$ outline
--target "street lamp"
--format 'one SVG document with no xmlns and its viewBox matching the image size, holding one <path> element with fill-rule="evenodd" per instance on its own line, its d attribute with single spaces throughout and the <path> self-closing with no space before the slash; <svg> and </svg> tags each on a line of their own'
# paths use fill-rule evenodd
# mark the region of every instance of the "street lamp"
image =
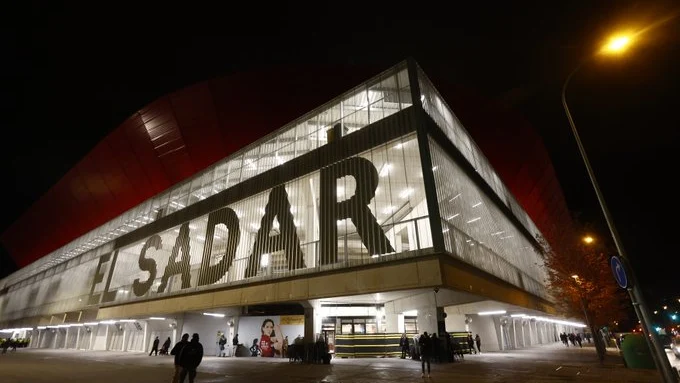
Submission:
<svg viewBox="0 0 680 383">
<path fill-rule="evenodd" d="M 642 293 L 636 280 L 634 272 L 630 269 L 632 285 L 627 288 L 633 307 L 640 322 L 642 330 L 648 342 L 656 366 L 666 383 L 677 382 L 676 375 L 673 371 L 665 352 L 657 337 L 648 314 L 648 310 Z M 571 79 L 592 56 L 579 63 L 576 67 L 567 77 L 563 85 L 561 95 L 562 103 L 576 142 L 605 219 L 620 257 L 626 260 L 628 259 L 621 240 L 601 191 L 570 112 L 566 99 L 566 89 Z M 634 40 L 636 35 L 620 35 L 614 37 L 601 49 L 599 53 L 610 55 L 623 53 Z"/>
</svg>

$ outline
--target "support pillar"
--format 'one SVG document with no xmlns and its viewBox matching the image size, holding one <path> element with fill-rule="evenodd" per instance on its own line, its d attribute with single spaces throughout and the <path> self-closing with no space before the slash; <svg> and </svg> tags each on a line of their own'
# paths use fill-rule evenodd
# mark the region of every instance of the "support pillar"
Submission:
<svg viewBox="0 0 680 383">
<path fill-rule="evenodd" d="M 123 352 L 127 351 L 127 337 L 128 331 L 127 324 L 125 323 L 121 326 L 123 326 L 123 333 L 122 346 L 122 350 Z"/>
<path fill-rule="evenodd" d="M 315 311 L 313 307 L 308 307 L 304 309 L 304 339 L 307 343 L 315 341 L 315 328 L 314 324 L 315 318 Z"/>
<path fill-rule="evenodd" d="M 76 342 L 75 347 L 76 350 L 80 349 L 80 339 L 81 327 L 78 327 L 77 330 Z"/>
<path fill-rule="evenodd" d="M 56 349 L 57 347 L 57 343 L 59 335 L 59 328 L 55 329 L 55 335 L 53 340 L 52 349 Z"/>
<path fill-rule="evenodd" d="M 147 350 L 147 346 L 148 328 L 148 321 L 145 321 L 144 323 L 143 338 L 142 343 L 142 347 L 143 351 L 146 351 Z M 172 344 L 176 344 L 176 342 L 172 342 L 174 343 Z M 173 340 L 174 341 L 174 337 Z"/>
<path fill-rule="evenodd" d="M 110 325 L 106 325 L 105 338 L 105 346 L 104 350 L 107 351 L 109 350 L 109 332 Z"/>
<path fill-rule="evenodd" d="M 98 326 L 94 328 L 90 327 L 90 334 L 89 341 L 87 349 L 90 350 L 94 349 L 93 348 L 93 339 L 94 335 L 97 330 Z"/>
</svg>

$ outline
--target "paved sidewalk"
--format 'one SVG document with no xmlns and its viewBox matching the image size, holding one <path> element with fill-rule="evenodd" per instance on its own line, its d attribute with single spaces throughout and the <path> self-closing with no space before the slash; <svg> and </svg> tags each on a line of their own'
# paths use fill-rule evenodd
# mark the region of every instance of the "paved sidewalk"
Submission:
<svg viewBox="0 0 680 383">
<path fill-rule="evenodd" d="M 603 365 L 598 362 L 593 347 L 576 348 L 564 346 L 560 343 L 533 347 L 529 349 L 468 355 L 463 362 L 432 365 L 432 379 L 420 378 L 420 362 L 393 358 L 349 359 L 333 359 L 330 365 L 311 365 L 291 364 L 286 360 L 270 358 L 221 358 L 210 356 L 206 357 L 198 370 L 197 382 L 297 383 L 308 382 L 337 383 L 346 382 L 365 383 L 398 382 L 533 382 L 615 382 L 619 383 L 660 382 L 660 375 L 654 370 L 625 369 L 616 349 L 611 349 Z M 0 383 L 84 382 L 104 383 L 121 382 L 168 383 L 172 374 L 173 357 L 165 356 L 149 356 L 145 353 L 97 351 L 51 350 L 20 349 L 15 353 L 0 355 Z"/>
</svg>

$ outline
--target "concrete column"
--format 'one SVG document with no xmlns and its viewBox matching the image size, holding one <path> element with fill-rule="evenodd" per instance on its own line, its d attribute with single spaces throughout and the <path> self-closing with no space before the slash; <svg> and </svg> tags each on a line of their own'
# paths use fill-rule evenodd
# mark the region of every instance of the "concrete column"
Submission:
<svg viewBox="0 0 680 383">
<path fill-rule="evenodd" d="M 518 347 L 517 339 L 516 326 L 516 320 L 513 318 L 511 318 L 512 325 L 511 323 L 512 329 L 512 349 L 517 349 Z"/>
<path fill-rule="evenodd" d="M 37 348 L 39 348 L 40 347 L 40 343 L 42 332 L 43 331 L 38 329 L 37 343 L 32 347 Z"/>
<path fill-rule="evenodd" d="M 466 316 L 463 314 L 458 313 L 451 310 L 445 310 L 447 315 L 445 319 L 445 323 L 446 331 L 450 332 L 451 331 L 467 331 L 468 329 L 466 326 L 465 320 Z"/>
<path fill-rule="evenodd" d="M 384 305 L 384 309 L 386 329 L 386 333 L 402 333 L 404 330 L 404 323 L 403 314 L 398 313 L 395 308 L 394 302 L 386 302 Z"/>
<path fill-rule="evenodd" d="M 80 345 L 80 339 L 81 327 L 78 327 L 77 330 L 76 342 L 75 349 L 78 350 Z"/>
<path fill-rule="evenodd" d="M 109 349 L 109 328 L 111 326 L 107 324 L 106 326 L 105 337 L 105 350 L 108 351 Z"/>
<path fill-rule="evenodd" d="M 127 351 L 127 337 L 128 331 L 126 322 L 122 324 L 123 328 L 123 334 L 122 347 L 122 351 Z"/>
<path fill-rule="evenodd" d="M 385 316 L 386 332 L 389 333 L 399 333 L 403 332 L 403 315 L 401 315 L 401 321 L 402 327 L 401 325 L 402 330 L 399 330 L 399 314 L 393 313 L 389 313 L 385 312 Z"/>
<path fill-rule="evenodd" d="M 316 340 L 315 335 L 315 328 L 314 324 L 315 318 L 315 312 L 314 308 L 310 307 L 306 307 L 304 310 L 304 338 L 305 342 L 313 342 Z"/>
<path fill-rule="evenodd" d="M 60 332 L 58 328 L 56 329 L 55 330 L 55 335 L 53 341 L 52 348 L 55 349 L 57 348 L 57 343 L 59 335 Z"/>
<path fill-rule="evenodd" d="M 426 333 L 431 334 L 437 331 L 436 311 L 436 307 L 432 306 L 422 307 L 418 309 L 417 318 L 418 325 L 418 329 L 419 333 L 428 332 Z"/>
<path fill-rule="evenodd" d="M 92 350 L 93 346 L 93 339 L 94 335 L 97 330 L 97 327 L 90 327 L 90 334 L 89 341 L 88 345 L 87 350 Z"/>
<path fill-rule="evenodd" d="M 144 351 L 147 350 L 147 346 L 148 330 L 148 321 L 144 321 L 143 339 L 142 342 L 142 348 Z M 176 344 L 176 342 L 173 342 L 173 344 Z"/>
</svg>

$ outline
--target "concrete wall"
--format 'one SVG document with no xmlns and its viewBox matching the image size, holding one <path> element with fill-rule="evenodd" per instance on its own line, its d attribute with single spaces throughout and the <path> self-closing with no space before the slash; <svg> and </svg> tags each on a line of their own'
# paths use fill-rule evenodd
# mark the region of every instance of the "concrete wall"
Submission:
<svg viewBox="0 0 680 383">
<path fill-rule="evenodd" d="M 446 311 L 447 316 L 445 320 L 446 328 L 447 332 L 460 331 L 465 331 L 466 328 L 465 319 L 466 316 L 464 314 L 452 313 L 449 308 L 445 308 L 445 313 Z"/>
<path fill-rule="evenodd" d="M 499 333 L 492 317 L 490 316 L 481 316 L 474 314 L 470 314 L 469 317 L 473 320 L 469 325 L 470 332 L 472 332 L 473 338 L 478 334 L 480 335 L 482 352 L 487 351 L 496 351 L 500 350 Z"/>
<path fill-rule="evenodd" d="M 184 324 L 181 330 L 182 334 L 187 333 L 191 335 L 194 333 L 198 333 L 200 338 L 200 342 L 203 346 L 204 350 L 204 355 L 209 356 L 217 355 L 217 332 L 221 331 L 226 334 L 227 340 L 227 345 L 231 345 L 231 338 L 229 338 L 230 330 L 227 317 L 222 318 L 209 316 L 205 316 L 200 314 L 186 314 L 184 318 Z"/>
</svg>

